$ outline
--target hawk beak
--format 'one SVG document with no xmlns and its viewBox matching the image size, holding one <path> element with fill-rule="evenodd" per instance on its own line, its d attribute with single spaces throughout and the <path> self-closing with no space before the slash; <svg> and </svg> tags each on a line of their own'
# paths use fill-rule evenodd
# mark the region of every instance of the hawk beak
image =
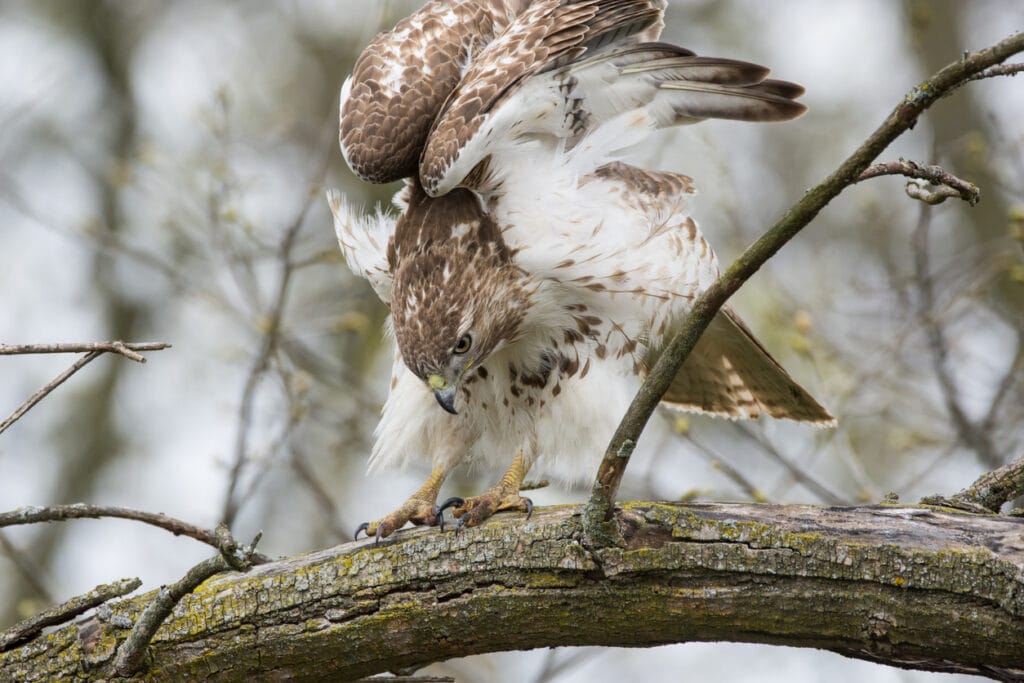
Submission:
<svg viewBox="0 0 1024 683">
<path fill-rule="evenodd" d="M 436 399 L 439 404 L 444 410 L 453 415 L 458 413 L 454 407 L 454 403 L 456 395 L 456 385 L 450 383 L 439 375 L 434 374 L 428 377 L 428 384 L 433 391 Z"/>
</svg>

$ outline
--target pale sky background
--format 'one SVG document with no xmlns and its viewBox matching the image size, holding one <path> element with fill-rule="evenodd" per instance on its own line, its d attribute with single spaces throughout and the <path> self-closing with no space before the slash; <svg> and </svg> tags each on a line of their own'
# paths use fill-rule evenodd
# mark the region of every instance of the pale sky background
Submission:
<svg viewBox="0 0 1024 683">
<path fill-rule="evenodd" d="M 123 123 L 97 41 L 111 6 L 93 16 L 68 2 L 3 1 L 0 13 L 0 343 L 109 340 L 108 289 L 96 285 L 98 267 L 119 301 L 143 312 L 134 341 L 168 341 L 175 345 L 138 365 L 116 357 L 99 358 L 0 436 L 0 509 L 82 501 L 160 511 L 211 528 L 219 520 L 237 433 L 242 388 L 261 343 L 260 314 L 269 304 L 280 274 L 272 248 L 303 208 L 325 153 L 331 161 L 325 182 L 368 204 L 388 198 L 389 190 L 363 186 L 343 167 L 334 132 L 338 88 L 363 44 L 419 3 L 340 0 L 134 2 L 120 8 L 114 34 L 129 53 L 125 70 L 133 128 L 125 155 L 114 149 Z M 735 304 L 773 353 L 839 417 L 835 433 L 767 421 L 747 426 L 752 437 L 725 423 L 691 417 L 687 439 L 673 433 L 671 416 L 658 416 L 624 483 L 622 497 L 746 500 L 745 493 L 709 460 L 709 451 L 743 473 L 774 502 L 822 502 L 820 495 L 795 481 L 770 455 L 777 452 L 848 503 L 873 502 L 893 490 L 905 500 L 961 489 L 987 468 L 955 439 L 919 328 L 896 295 L 911 283 L 917 205 L 903 194 L 901 179 L 880 179 L 849 190 L 740 293 Z M 698 183 L 694 214 L 726 264 L 804 191 L 831 171 L 926 73 L 920 53 L 938 50 L 942 64 L 1024 28 L 1024 6 L 1018 0 L 976 0 L 958 6 L 958 44 L 921 46 L 914 21 L 939 22 L 955 3 L 875 0 L 699 1 L 672 1 L 663 38 L 699 52 L 769 64 L 775 76 L 806 85 L 809 114 L 789 124 L 768 126 L 713 122 L 666 133 L 631 157 L 634 163 L 685 172 Z M 240 539 L 264 529 L 263 551 L 273 555 L 300 553 L 340 542 L 331 525 L 348 529 L 393 509 L 423 480 L 425 470 L 369 479 L 362 474 L 391 356 L 377 342 L 381 312 L 363 284 L 349 276 L 335 251 L 329 213 L 318 189 L 300 234 L 297 255 L 317 262 L 295 273 L 284 319 L 285 335 L 310 353 L 291 352 L 258 391 L 243 488 L 256 481 L 233 528 Z M 1020 342 L 1020 288 L 1011 285 L 1022 250 L 1001 224 L 984 234 L 968 206 L 953 200 L 933 210 L 932 260 L 961 400 L 972 417 L 983 415 Z M 900 671 L 817 651 L 716 643 L 633 650 L 589 649 L 555 681 L 953 681 L 964 677 Z M 145 591 L 174 580 L 211 553 L 208 547 L 134 522 L 68 522 L 43 558 L 44 526 L 4 530 L 14 544 L 43 564 L 41 579 L 59 601 L 120 577 L 140 576 Z M 929 115 L 882 156 L 929 162 L 979 158 L 1000 180 L 981 191 L 997 222 L 1024 203 L 1024 78 L 975 83 L 937 107 L 972 107 L 984 125 L 937 141 Z M 54 498 L 91 427 L 73 419 L 97 399 L 109 403 L 117 439 L 73 500 Z M 0 357 L 0 419 L 72 362 L 71 356 Z M 430 669 L 461 681 L 533 681 L 549 655 L 542 651 L 471 658 Z M 0 553 L 0 627 L 43 604 L 18 581 L 13 564 Z M 1024 443 L 1018 377 L 993 432 L 999 454 L 1018 456 Z M 330 520 L 288 463 L 300 450 L 338 510 Z M 119 250 L 98 247 L 110 195 L 117 206 Z M 115 389 L 98 399 L 86 392 L 114 364 L 124 364 Z M 584 500 L 580 489 L 533 493 L 536 504 Z M 480 488 L 499 473 L 482 472 L 453 483 L 457 491 Z M 170 266 L 166 273 L 125 254 L 125 246 Z M 287 415 L 297 400 L 306 410 L 297 426 L 286 430 Z M 813 323 L 802 337 L 796 321 L 801 314 Z"/>
</svg>

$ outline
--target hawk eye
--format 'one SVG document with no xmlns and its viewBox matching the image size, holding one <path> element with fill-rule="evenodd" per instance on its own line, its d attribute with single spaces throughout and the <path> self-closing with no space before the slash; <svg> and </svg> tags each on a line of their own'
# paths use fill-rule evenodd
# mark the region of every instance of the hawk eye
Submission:
<svg viewBox="0 0 1024 683">
<path fill-rule="evenodd" d="M 464 334 L 456 343 L 452 350 L 452 353 L 458 355 L 462 355 L 468 352 L 472 346 L 472 337 L 468 334 Z"/>
</svg>

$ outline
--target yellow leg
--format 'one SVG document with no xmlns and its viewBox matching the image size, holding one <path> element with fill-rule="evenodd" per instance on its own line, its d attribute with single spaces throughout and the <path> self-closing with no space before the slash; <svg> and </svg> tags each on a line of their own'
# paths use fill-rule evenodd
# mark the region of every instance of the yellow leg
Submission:
<svg viewBox="0 0 1024 683">
<path fill-rule="evenodd" d="M 517 510 L 526 512 L 528 518 L 534 507 L 531 500 L 520 495 L 520 487 L 529 469 L 522 453 L 519 451 L 497 485 L 480 495 L 465 499 L 451 498 L 439 507 L 439 515 L 448 507 L 454 508 L 453 514 L 459 521 L 456 529 L 466 526 L 477 526 L 498 511 Z"/>
<path fill-rule="evenodd" d="M 373 536 L 378 539 L 386 537 L 410 521 L 415 525 L 425 525 L 432 526 L 438 524 L 441 512 L 437 509 L 436 500 L 440 489 L 446 477 L 447 471 L 443 468 L 438 467 L 433 469 L 426 482 L 415 492 L 395 511 L 373 522 L 364 522 L 357 529 L 353 536 L 357 537 L 361 531 L 365 531 L 367 536 Z"/>
</svg>

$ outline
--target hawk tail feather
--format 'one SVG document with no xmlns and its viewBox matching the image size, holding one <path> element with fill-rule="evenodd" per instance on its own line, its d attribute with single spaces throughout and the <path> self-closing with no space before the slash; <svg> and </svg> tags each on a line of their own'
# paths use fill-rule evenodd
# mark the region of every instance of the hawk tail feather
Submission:
<svg viewBox="0 0 1024 683">
<path fill-rule="evenodd" d="M 793 379 L 759 342 L 733 311 L 724 308 L 711 323 L 676 376 L 662 400 L 670 407 L 686 411 L 711 414 L 736 419 L 757 417 L 762 413 L 778 418 L 811 423 L 821 427 L 834 427 L 837 421 L 810 394 Z"/>
</svg>

